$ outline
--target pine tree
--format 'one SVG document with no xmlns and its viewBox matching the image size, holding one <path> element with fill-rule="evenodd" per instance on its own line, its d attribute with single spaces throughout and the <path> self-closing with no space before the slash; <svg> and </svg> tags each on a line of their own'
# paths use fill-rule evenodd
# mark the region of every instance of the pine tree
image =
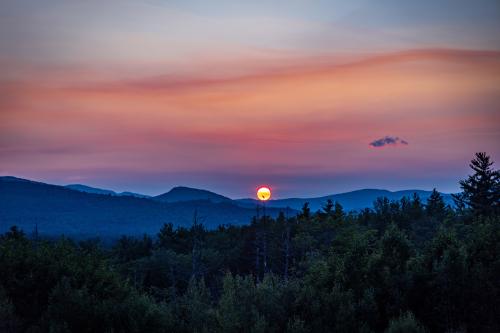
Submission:
<svg viewBox="0 0 500 333">
<path fill-rule="evenodd" d="M 310 219 L 311 215 L 311 211 L 309 207 L 309 203 L 307 202 L 305 202 L 303 206 L 300 215 L 299 213 L 299 218 L 303 219 L 301 220 L 306 220 L 306 221 Z"/>
<path fill-rule="evenodd" d="M 334 204 L 332 200 L 330 199 L 328 199 L 327 202 L 322 208 L 325 214 L 330 215 L 333 213 Z"/>
<path fill-rule="evenodd" d="M 460 185 L 463 191 L 462 195 L 453 195 L 458 207 L 465 205 L 471 209 L 474 215 L 490 216 L 499 212 L 500 202 L 500 171 L 492 168 L 493 162 L 485 152 L 480 152 L 475 154 L 475 158 L 471 162 L 469 166 L 475 172 L 466 179 L 460 181 Z"/>
<path fill-rule="evenodd" d="M 158 240 L 157 245 L 162 248 L 168 248 L 172 246 L 172 245 L 175 241 L 175 231 L 172 223 L 167 223 L 169 224 L 164 224 L 157 235 Z"/>
<path fill-rule="evenodd" d="M 442 221 L 444 218 L 446 214 L 446 208 L 445 203 L 441 194 L 434 188 L 431 194 L 427 200 L 426 209 L 427 216 L 437 219 L 438 221 Z"/>
<path fill-rule="evenodd" d="M 418 194 L 414 192 L 410 203 L 411 209 L 412 219 L 418 219 L 422 216 L 423 210 L 423 206 L 420 198 Z"/>
<path fill-rule="evenodd" d="M 345 214 L 344 213 L 342 205 L 338 202 L 336 200 L 334 208 L 334 218 L 337 220 L 341 220 L 343 219 Z"/>
<path fill-rule="evenodd" d="M 192 238 L 192 247 L 191 251 L 192 265 L 192 277 L 196 278 L 204 274 L 203 273 L 201 258 L 202 257 L 201 253 L 203 240 L 205 231 L 203 225 L 198 220 L 198 215 L 195 209 L 193 220 L 193 224 L 191 228 Z"/>
</svg>

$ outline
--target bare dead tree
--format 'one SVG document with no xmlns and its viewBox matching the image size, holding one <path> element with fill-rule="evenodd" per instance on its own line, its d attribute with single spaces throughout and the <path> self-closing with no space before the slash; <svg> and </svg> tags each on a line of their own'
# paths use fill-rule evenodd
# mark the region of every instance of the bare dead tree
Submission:
<svg viewBox="0 0 500 333">
<path fill-rule="evenodd" d="M 193 239 L 192 248 L 192 277 L 198 278 L 201 274 L 201 251 L 202 241 L 203 225 L 199 223 L 198 214 L 196 209 L 193 216 L 192 235 Z"/>
<path fill-rule="evenodd" d="M 291 248 L 290 243 L 290 230 L 291 228 L 288 216 L 289 207 L 286 207 L 285 213 L 286 212 L 284 220 L 285 229 L 282 236 L 283 236 L 283 240 L 284 242 L 283 246 L 284 262 L 284 270 L 283 275 L 286 282 L 288 280 L 289 264 Z"/>
</svg>

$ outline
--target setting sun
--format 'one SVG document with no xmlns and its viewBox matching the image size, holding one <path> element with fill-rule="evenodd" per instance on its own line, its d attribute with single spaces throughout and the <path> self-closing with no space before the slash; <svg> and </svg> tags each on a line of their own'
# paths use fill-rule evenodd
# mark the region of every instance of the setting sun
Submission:
<svg viewBox="0 0 500 333">
<path fill-rule="evenodd" d="M 266 201 L 270 199 L 271 197 L 271 192 L 270 188 L 266 186 L 261 186 L 257 191 L 257 198 L 261 201 Z"/>
</svg>

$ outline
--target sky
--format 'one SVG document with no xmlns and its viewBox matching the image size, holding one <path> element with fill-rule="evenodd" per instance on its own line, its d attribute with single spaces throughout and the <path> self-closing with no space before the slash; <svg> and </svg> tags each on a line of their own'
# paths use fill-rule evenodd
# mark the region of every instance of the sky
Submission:
<svg viewBox="0 0 500 333">
<path fill-rule="evenodd" d="M 500 156 L 500 1 L 426 0 L 419 1 L 369 0 L 198 1 L 190 0 L 64 0 L 3 0 L 0 4 L 0 175 L 10 175 L 57 184 L 79 183 L 115 190 L 159 194 L 179 185 L 208 189 L 234 198 L 254 196 L 258 185 L 270 185 L 275 198 L 317 196 L 365 188 L 404 189 L 437 189 L 446 193 L 459 191 L 458 181 L 469 173 L 468 163 L 476 151 L 486 151 L 499 165 Z"/>
</svg>

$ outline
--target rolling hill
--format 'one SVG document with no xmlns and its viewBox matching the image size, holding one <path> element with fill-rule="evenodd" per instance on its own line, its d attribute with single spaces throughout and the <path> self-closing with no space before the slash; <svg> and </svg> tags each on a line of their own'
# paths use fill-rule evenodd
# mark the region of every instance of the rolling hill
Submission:
<svg viewBox="0 0 500 333">
<path fill-rule="evenodd" d="M 168 203 L 150 199 L 125 196 L 104 195 L 84 192 L 60 186 L 30 181 L 13 177 L 0 177 L 0 231 L 4 231 L 13 225 L 17 225 L 27 232 L 31 232 L 37 223 L 40 233 L 51 235 L 62 234 L 84 236 L 118 236 L 123 234 L 136 235 L 144 233 L 153 234 L 158 232 L 163 223 L 172 223 L 177 226 L 185 226 L 189 227 L 192 223 L 194 212 L 197 211 L 201 222 L 210 230 L 221 224 L 247 224 L 255 214 L 255 209 L 242 207 L 230 201 L 224 202 L 213 202 L 206 200 L 196 200 Z M 268 209 L 268 215 L 278 215 L 279 209 Z"/>
<path fill-rule="evenodd" d="M 129 195 L 78 184 L 64 186 L 52 185 L 14 177 L 0 177 L 0 233 L 14 224 L 30 232 L 37 223 L 39 232 L 52 235 L 59 234 L 86 236 L 118 236 L 123 234 L 136 235 L 145 233 L 156 234 L 163 223 L 172 223 L 177 226 L 190 226 L 196 210 L 201 222 L 210 230 L 221 224 L 232 224 L 236 225 L 247 224 L 256 213 L 258 201 L 253 199 L 232 199 L 206 190 L 184 187 L 175 187 L 166 193 L 153 197 L 133 193 Z M 398 200 L 405 196 L 409 197 L 416 193 L 425 201 L 431 192 L 419 190 L 391 191 L 375 189 L 366 189 L 314 198 L 295 198 L 271 200 L 266 203 L 266 211 L 268 215 L 275 216 L 286 207 L 290 208 L 289 214 L 295 214 L 307 201 L 313 211 L 320 209 L 328 199 L 341 203 L 346 211 L 372 207 L 374 201 L 379 197 L 386 197 L 392 200 Z M 446 203 L 453 204 L 451 194 L 443 194 Z"/>
<path fill-rule="evenodd" d="M 231 202 L 231 199 L 221 195 L 205 190 L 179 186 L 171 189 L 169 192 L 153 197 L 153 199 L 158 201 L 171 203 L 176 202 L 190 201 L 197 200 L 206 200 L 215 203 L 227 202 Z"/>
<path fill-rule="evenodd" d="M 86 185 L 78 184 L 68 184 L 70 185 L 65 185 L 65 187 L 70 189 L 75 190 L 82 192 L 97 194 L 109 195 L 124 196 L 130 196 L 142 198 L 149 198 L 150 196 L 142 194 L 131 192 L 125 191 L 127 192 L 117 192 L 110 190 L 92 187 Z"/>
<path fill-rule="evenodd" d="M 357 210 L 373 206 L 373 202 L 379 197 L 386 197 L 390 200 L 400 200 L 403 196 L 410 197 L 415 193 L 419 195 L 423 202 L 430 196 L 431 191 L 415 190 L 392 191 L 377 189 L 363 189 L 354 191 L 326 196 L 309 198 L 299 198 L 277 199 L 268 201 L 267 205 L 271 207 L 282 208 L 289 207 L 293 209 L 300 210 L 304 203 L 308 202 L 310 208 L 314 211 L 320 209 L 325 204 L 328 199 L 339 202 L 343 206 L 346 211 Z M 253 199 L 238 199 L 237 202 L 243 206 L 249 205 L 250 206 L 257 204 L 257 200 Z M 453 200 L 451 194 L 442 193 L 444 199 L 447 204 L 453 205 Z"/>
</svg>

